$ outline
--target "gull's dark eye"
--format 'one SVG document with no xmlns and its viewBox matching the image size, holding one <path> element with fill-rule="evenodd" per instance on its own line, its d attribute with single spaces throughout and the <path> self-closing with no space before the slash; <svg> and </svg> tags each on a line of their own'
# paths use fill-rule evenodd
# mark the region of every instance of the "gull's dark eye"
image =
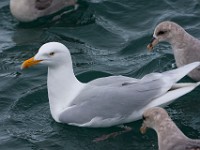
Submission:
<svg viewBox="0 0 200 150">
<path fill-rule="evenodd" d="M 50 55 L 51 56 L 52 56 L 56 53 L 52 52 L 48 54 Z"/>
<path fill-rule="evenodd" d="M 165 34 L 167 31 L 159 31 L 157 34 L 158 36 L 161 35 Z"/>
<path fill-rule="evenodd" d="M 145 115 L 142 115 L 142 119 L 144 120 L 147 119 L 143 116 Z"/>
</svg>

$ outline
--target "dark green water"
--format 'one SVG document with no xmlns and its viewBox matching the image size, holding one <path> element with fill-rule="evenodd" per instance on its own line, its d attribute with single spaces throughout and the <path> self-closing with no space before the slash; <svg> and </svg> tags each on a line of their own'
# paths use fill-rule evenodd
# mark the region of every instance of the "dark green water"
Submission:
<svg viewBox="0 0 200 150">
<path fill-rule="evenodd" d="M 188 32 L 200 39 L 200 2 L 197 0 L 186 1 L 178 0 L 156 0 L 152 1 L 142 0 L 85 0 L 80 3 L 80 7 L 77 11 L 66 15 L 56 22 L 50 22 L 49 18 L 30 24 L 19 24 L 11 15 L 9 11 L 9 0 L 1 0 L 0 5 L 0 115 L 0 149 L 3 150 L 64 150 L 101 150 L 105 149 L 114 150 L 157 150 L 157 138 L 155 132 L 151 130 L 145 135 L 141 135 L 139 131 L 141 121 L 134 122 L 128 125 L 132 127 L 133 131 L 122 135 L 112 139 L 97 143 L 92 142 L 93 139 L 101 135 L 120 130 L 116 127 L 101 129 L 96 129 L 80 128 L 57 123 L 51 118 L 49 107 L 47 94 L 46 79 L 47 68 L 43 66 L 39 66 L 23 71 L 20 70 L 21 63 L 26 59 L 33 56 L 42 44 L 51 41 L 58 41 L 64 43 L 70 50 L 72 54 L 74 69 L 77 76 L 81 81 L 86 82 L 99 77 L 111 75 L 124 75 L 132 77 L 141 77 L 148 73 L 156 71 L 160 72 L 171 69 L 174 60 L 170 46 L 165 42 L 156 47 L 155 52 L 149 54 L 146 50 L 146 46 L 151 38 L 152 33 L 156 24 L 164 20 L 172 20 L 182 25 Z M 172 104 L 166 107 L 172 118 L 185 134 L 192 138 L 200 138 L 200 87 L 196 90 L 179 99 Z M 187 76 L 183 81 L 191 81 Z"/>
</svg>

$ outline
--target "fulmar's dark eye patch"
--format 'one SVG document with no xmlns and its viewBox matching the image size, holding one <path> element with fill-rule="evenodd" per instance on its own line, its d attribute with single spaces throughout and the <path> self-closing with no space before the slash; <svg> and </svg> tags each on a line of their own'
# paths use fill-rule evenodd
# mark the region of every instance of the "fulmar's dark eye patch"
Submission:
<svg viewBox="0 0 200 150">
<path fill-rule="evenodd" d="M 167 31 L 159 31 L 157 34 L 157 36 L 165 34 Z"/>
<path fill-rule="evenodd" d="M 144 115 L 142 115 L 142 119 L 145 120 L 146 119 Z"/>
</svg>

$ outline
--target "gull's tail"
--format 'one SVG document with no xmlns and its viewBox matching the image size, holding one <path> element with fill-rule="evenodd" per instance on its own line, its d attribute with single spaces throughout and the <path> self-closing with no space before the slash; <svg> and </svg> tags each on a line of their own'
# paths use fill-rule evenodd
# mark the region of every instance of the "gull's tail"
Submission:
<svg viewBox="0 0 200 150">
<path fill-rule="evenodd" d="M 180 83 L 175 84 L 175 85 L 177 88 L 170 90 L 165 94 L 161 96 L 154 100 L 145 107 L 148 108 L 158 106 L 165 106 L 171 103 L 176 99 L 190 92 L 198 86 L 200 85 L 200 82 L 196 82 L 198 83 L 187 83 L 181 84 L 183 83 L 178 84 Z"/>
<path fill-rule="evenodd" d="M 169 84 L 173 84 L 169 90 L 163 95 L 155 99 L 147 105 L 144 109 L 147 109 L 151 107 L 160 106 L 165 106 L 170 103 L 171 103 L 176 99 L 190 92 L 194 89 L 199 85 L 200 85 L 200 82 L 190 83 L 175 83 L 178 81 L 194 69 L 200 65 L 200 62 L 194 62 L 176 69 L 168 71 L 161 73 L 164 75 L 163 78 L 167 77 L 166 78 L 165 80 L 169 80 L 167 82 L 173 81 Z"/>
<path fill-rule="evenodd" d="M 176 69 L 164 72 L 162 74 L 170 77 L 170 79 L 172 79 L 174 83 L 175 83 L 181 79 L 185 76 L 190 72 L 199 66 L 200 66 L 200 62 L 195 62 L 191 63 L 187 65 L 180 67 Z"/>
</svg>

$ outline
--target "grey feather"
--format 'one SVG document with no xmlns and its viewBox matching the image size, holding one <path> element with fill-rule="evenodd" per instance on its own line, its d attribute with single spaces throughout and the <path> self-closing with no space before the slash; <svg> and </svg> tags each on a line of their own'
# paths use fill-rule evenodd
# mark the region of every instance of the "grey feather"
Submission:
<svg viewBox="0 0 200 150">
<path fill-rule="evenodd" d="M 51 6 L 51 5 L 53 1 L 54 0 L 36 0 L 35 3 L 35 8 L 39 10 L 43 10 L 46 9 Z"/>
</svg>

